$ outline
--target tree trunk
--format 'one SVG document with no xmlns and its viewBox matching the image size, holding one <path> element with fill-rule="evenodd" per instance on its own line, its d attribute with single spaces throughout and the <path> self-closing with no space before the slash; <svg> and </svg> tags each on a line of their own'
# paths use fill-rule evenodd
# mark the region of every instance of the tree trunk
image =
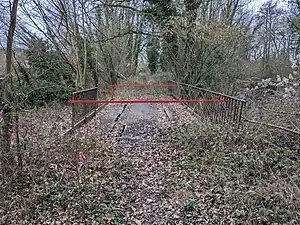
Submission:
<svg viewBox="0 0 300 225">
<path fill-rule="evenodd" d="M 136 33 L 134 41 L 133 53 L 132 57 L 132 62 L 134 66 L 134 74 L 138 73 L 137 72 L 138 63 L 139 59 L 138 58 L 141 50 L 142 38 L 142 34 L 139 32 L 142 32 L 144 20 L 144 17 L 138 16 L 137 21 L 139 21 L 139 26 Z"/>
<path fill-rule="evenodd" d="M 2 124 L 0 124 L 1 134 L 1 144 L 0 142 L 1 150 L 1 161 L 2 171 L 3 175 L 8 176 L 12 175 L 14 163 L 13 156 L 10 147 L 10 133 L 12 126 L 12 118 L 11 114 L 12 110 L 11 102 L 12 104 L 11 89 L 12 77 L 11 73 L 12 65 L 13 41 L 14 33 L 16 25 L 17 12 L 18 4 L 19 0 L 14 0 L 13 2 L 10 19 L 10 22 L 7 39 L 6 54 L 6 73 L 4 78 L 0 79 L 1 85 L 1 89 L 0 96 L 1 100 L 0 105 L 0 110 L 2 110 L 3 118 Z"/>
<path fill-rule="evenodd" d="M 81 53 L 80 49 L 81 47 L 80 43 L 81 39 L 79 32 L 79 30 L 77 18 L 76 6 L 76 2 L 77 1 L 73 0 L 73 9 L 74 23 L 73 27 L 74 31 L 74 39 L 76 58 L 76 67 L 77 71 L 76 82 L 76 89 L 81 89 L 83 88 L 83 84 L 82 80 L 83 74 L 82 68 Z"/>
</svg>

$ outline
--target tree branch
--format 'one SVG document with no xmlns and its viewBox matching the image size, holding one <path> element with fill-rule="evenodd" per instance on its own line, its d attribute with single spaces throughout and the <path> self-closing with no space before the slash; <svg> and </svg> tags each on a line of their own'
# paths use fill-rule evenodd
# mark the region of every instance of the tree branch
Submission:
<svg viewBox="0 0 300 225">
<path fill-rule="evenodd" d="M 251 120 L 244 118 L 245 121 L 248 122 L 261 125 L 267 126 L 278 129 L 286 131 L 300 136 L 300 132 L 293 130 L 291 130 L 291 129 L 276 125 L 262 122 L 258 122 L 258 121 Z"/>
</svg>

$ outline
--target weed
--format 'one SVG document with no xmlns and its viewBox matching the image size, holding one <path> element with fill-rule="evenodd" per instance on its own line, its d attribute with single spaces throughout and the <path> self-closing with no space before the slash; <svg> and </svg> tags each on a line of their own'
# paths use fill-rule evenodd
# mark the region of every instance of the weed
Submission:
<svg viewBox="0 0 300 225">
<path fill-rule="evenodd" d="M 187 200 L 184 207 L 185 211 L 190 212 L 195 210 L 197 205 L 197 199 L 192 197 L 188 199 Z"/>
</svg>

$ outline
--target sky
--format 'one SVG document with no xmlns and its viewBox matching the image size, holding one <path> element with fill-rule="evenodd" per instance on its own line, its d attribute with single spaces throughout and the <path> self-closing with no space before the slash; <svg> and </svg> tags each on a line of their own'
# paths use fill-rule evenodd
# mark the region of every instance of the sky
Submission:
<svg viewBox="0 0 300 225">
<path fill-rule="evenodd" d="M 249 8 L 250 7 L 254 10 L 256 11 L 259 10 L 259 9 L 262 5 L 268 1 L 269 0 L 253 0 L 253 2 L 249 4 Z M 277 2 L 278 6 L 282 6 L 287 5 L 287 0 L 277 0 Z"/>
<path fill-rule="evenodd" d="M 250 8 L 255 11 L 258 11 L 261 6 L 266 2 L 269 0 L 251 0 L 253 1 L 249 4 L 249 8 Z M 6 41 L 6 35 L 3 35 L 3 31 L 2 33 L 0 28 L 0 41 L 1 43 L 5 43 Z M 277 0 L 279 7 L 280 6 L 282 6 L 287 5 L 287 1 L 289 0 Z M 275 1 L 276 1 L 276 0 L 272 0 Z"/>
</svg>

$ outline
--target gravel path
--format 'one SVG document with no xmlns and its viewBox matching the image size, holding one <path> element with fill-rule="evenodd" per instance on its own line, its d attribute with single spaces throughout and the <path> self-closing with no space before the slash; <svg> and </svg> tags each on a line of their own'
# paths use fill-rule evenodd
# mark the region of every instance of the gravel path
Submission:
<svg viewBox="0 0 300 225">
<path fill-rule="evenodd" d="M 169 176 L 171 170 L 177 167 L 178 159 L 180 152 L 171 146 L 172 137 L 168 136 L 170 125 L 174 125 L 175 121 L 183 118 L 187 119 L 191 116 L 186 114 L 185 107 L 173 104 L 169 105 L 153 104 L 133 104 L 129 105 L 110 105 L 103 110 L 100 116 L 105 123 L 101 126 L 108 126 L 104 128 L 109 134 L 107 137 L 114 142 L 114 172 L 110 175 L 116 178 L 111 184 L 114 198 L 114 204 L 117 208 L 122 209 L 122 220 L 124 224 L 180 224 L 180 212 L 187 197 L 187 193 L 176 195 L 176 186 L 169 186 L 173 178 Z M 180 204 L 175 207 L 178 200 Z M 169 121 L 171 117 L 174 121 Z M 173 112 L 171 116 L 169 112 Z"/>
</svg>

